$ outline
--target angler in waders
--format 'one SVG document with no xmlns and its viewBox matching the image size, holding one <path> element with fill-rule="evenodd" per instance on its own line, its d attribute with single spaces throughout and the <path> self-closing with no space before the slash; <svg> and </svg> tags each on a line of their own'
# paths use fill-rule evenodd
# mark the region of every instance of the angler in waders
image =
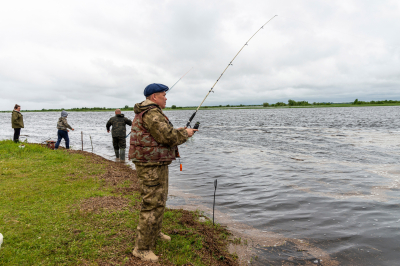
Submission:
<svg viewBox="0 0 400 266">
<path fill-rule="evenodd" d="M 157 238 L 166 241 L 171 241 L 171 238 L 161 232 L 162 221 L 167 199 L 168 189 L 168 165 L 179 156 L 177 146 L 186 142 L 197 130 L 189 128 L 181 128 L 175 129 L 167 117 L 161 110 L 165 108 L 167 99 L 165 96 L 169 88 L 165 85 L 153 83 L 147 86 L 144 91 L 145 101 L 136 104 L 134 110 L 136 115 L 132 123 L 129 154 L 129 158 L 135 165 L 140 186 L 141 196 L 141 208 L 137 230 L 138 234 L 136 240 L 136 244 L 132 254 L 142 260 L 155 262 L 159 259 L 153 252 Z"/>
<path fill-rule="evenodd" d="M 120 109 L 116 109 L 115 112 L 115 116 L 109 119 L 109 120 L 106 125 L 107 131 L 109 134 L 110 132 L 110 128 L 112 125 L 112 131 L 113 145 L 116 157 L 123 161 L 125 160 L 126 138 L 126 125 L 132 126 L 132 122 L 122 114 Z"/>
</svg>

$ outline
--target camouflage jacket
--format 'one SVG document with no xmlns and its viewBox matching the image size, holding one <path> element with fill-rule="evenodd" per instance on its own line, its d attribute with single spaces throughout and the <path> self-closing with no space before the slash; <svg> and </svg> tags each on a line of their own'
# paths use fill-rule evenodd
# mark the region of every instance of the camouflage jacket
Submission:
<svg viewBox="0 0 400 266">
<path fill-rule="evenodd" d="M 68 124 L 67 119 L 66 117 L 60 117 L 57 123 L 57 129 L 60 130 L 67 131 L 67 129 L 72 129 L 72 127 Z"/>
<path fill-rule="evenodd" d="M 183 129 L 174 129 L 173 126 L 157 104 L 149 100 L 145 100 L 144 102 L 136 104 L 134 108 L 136 115 L 132 125 L 130 144 L 129 157 L 134 163 L 143 163 L 147 164 L 152 163 L 170 163 L 177 155 L 177 146 L 186 142 L 188 138 L 187 130 Z"/>
<path fill-rule="evenodd" d="M 106 125 L 107 131 L 109 131 L 111 126 L 112 126 L 112 137 L 126 137 L 126 125 L 132 126 L 132 120 L 131 122 L 128 118 L 124 117 L 124 114 L 118 114 L 111 118 L 110 118 Z"/>
<path fill-rule="evenodd" d="M 12 127 L 13 128 L 24 128 L 23 117 L 23 116 L 19 111 L 13 110 L 11 119 Z"/>
</svg>

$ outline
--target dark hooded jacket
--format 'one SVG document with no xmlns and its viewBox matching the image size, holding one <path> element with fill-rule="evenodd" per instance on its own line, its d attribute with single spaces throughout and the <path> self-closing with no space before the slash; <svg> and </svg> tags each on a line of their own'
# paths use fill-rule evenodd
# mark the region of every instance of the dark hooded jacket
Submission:
<svg viewBox="0 0 400 266">
<path fill-rule="evenodd" d="M 112 127 L 112 137 L 126 137 L 127 133 L 126 132 L 126 125 L 132 126 L 132 120 L 131 122 L 128 118 L 124 117 L 124 114 L 118 114 L 111 118 L 110 118 L 106 125 L 107 130 L 110 130 L 111 125 Z"/>
<path fill-rule="evenodd" d="M 72 127 L 68 124 L 66 115 L 65 117 L 60 117 L 57 123 L 57 129 L 59 130 L 68 131 L 68 129 L 72 129 Z"/>
</svg>

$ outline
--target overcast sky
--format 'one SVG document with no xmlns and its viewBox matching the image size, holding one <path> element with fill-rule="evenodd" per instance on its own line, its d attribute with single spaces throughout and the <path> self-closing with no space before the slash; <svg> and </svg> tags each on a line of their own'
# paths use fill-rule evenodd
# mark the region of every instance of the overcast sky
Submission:
<svg viewBox="0 0 400 266">
<path fill-rule="evenodd" d="M 187 0 L 165 1 L 146 0 L 106 1 L 20 1 L 2 1 L 0 12 L 0 110 L 11 110 L 16 102 L 24 109 L 87 107 L 112 107 L 131 106 L 143 100 L 143 90 L 149 83 L 162 83 L 171 87 L 188 69 L 193 68 L 168 94 L 167 105 L 188 106 L 198 105 L 227 65 L 245 42 L 271 17 L 278 15 L 257 34 L 243 50 L 215 87 L 215 93 L 210 95 L 204 105 L 274 103 L 278 101 L 297 100 L 342 102 L 355 100 L 400 99 L 400 1 L 337 0 L 333 1 L 309 0 L 276 0 L 217 1 L 213 0 L 191 1 Z"/>
</svg>

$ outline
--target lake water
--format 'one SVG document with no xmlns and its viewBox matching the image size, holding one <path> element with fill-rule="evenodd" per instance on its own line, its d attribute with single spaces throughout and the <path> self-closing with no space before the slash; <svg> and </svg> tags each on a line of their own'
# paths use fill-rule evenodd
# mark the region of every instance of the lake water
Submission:
<svg viewBox="0 0 400 266">
<path fill-rule="evenodd" d="M 193 122 L 201 121 L 200 131 L 191 140 L 180 146 L 181 161 L 183 165 L 183 171 L 179 172 L 179 162 L 174 162 L 170 168 L 170 184 L 184 192 L 199 196 L 197 200 L 199 204 L 211 206 L 215 179 L 218 179 L 217 200 L 216 208 L 230 216 L 233 220 L 247 224 L 257 229 L 278 233 L 290 238 L 305 239 L 310 243 L 321 248 L 343 265 L 400 265 L 400 259 L 400 107 L 359 107 L 355 108 L 320 108 L 210 110 L 199 111 Z M 77 113 L 71 112 L 67 121 L 77 130 L 69 133 L 72 147 L 81 149 L 81 130 L 84 134 L 84 150 L 91 151 L 90 134 L 93 141 L 94 152 L 109 158 L 113 156 L 111 137 L 106 131 L 105 125 L 113 112 L 97 112 Z M 25 129 L 20 133 L 31 142 L 41 142 L 49 138 L 56 139 L 56 124 L 60 113 L 24 113 Z M 183 127 L 193 111 L 165 111 L 175 127 Z M 0 113 L 0 139 L 12 138 L 10 114 Z M 131 120 L 134 116 L 134 112 L 123 112 Z"/>
</svg>

